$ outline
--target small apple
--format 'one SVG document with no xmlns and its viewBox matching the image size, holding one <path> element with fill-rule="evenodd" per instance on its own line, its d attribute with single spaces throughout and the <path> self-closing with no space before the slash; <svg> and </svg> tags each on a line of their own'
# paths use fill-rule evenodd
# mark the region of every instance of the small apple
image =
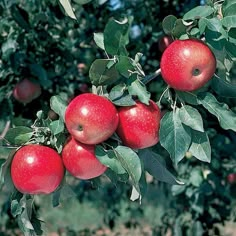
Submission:
<svg viewBox="0 0 236 236">
<path fill-rule="evenodd" d="M 48 112 L 48 118 L 52 120 L 53 121 L 58 119 L 59 117 L 59 115 L 52 110 L 50 109 Z"/>
<path fill-rule="evenodd" d="M 167 47 L 174 41 L 172 37 L 168 35 L 165 35 L 161 37 L 158 41 L 158 47 L 160 51 L 160 52 L 164 52 Z"/>
<path fill-rule="evenodd" d="M 195 39 L 188 39 L 184 40 L 176 40 L 172 43 L 169 46 L 163 53 L 162 55 L 160 64 L 162 77 L 169 86 L 177 90 L 186 91 L 192 91 L 200 88 L 206 84 L 213 76 L 216 69 L 216 59 L 214 55 L 208 46 L 203 42 L 199 40 Z"/>
<path fill-rule="evenodd" d="M 23 79 L 22 81 L 18 82 L 15 86 L 13 90 L 13 95 L 16 100 L 22 103 L 29 103 L 33 100 L 40 96 L 41 92 L 41 87 L 39 84 L 35 83 L 28 79 Z"/>
<path fill-rule="evenodd" d="M 227 179 L 228 183 L 232 184 L 236 183 L 236 173 L 231 173 L 227 175 Z"/>
<path fill-rule="evenodd" d="M 96 158 L 95 153 L 95 145 L 90 145 L 81 143 L 77 141 L 72 137 L 65 145 L 62 151 L 62 156 L 63 162 L 66 168 L 70 174 L 77 178 L 82 179 L 89 179 L 97 177 L 101 175 L 106 171 L 107 167 L 104 165 Z"/>
<path fill-rule="evenodd" d="M 60 184 L 64 176 L 64 167 L 62 159 L 58 153 L 53 149 L 42 145 L 36 144 L 30 144 L 20 148 L 15 154 L 12 161 L 11 166 L 11 175 L 14 186 L 23 194 L 49 194 L 55 191 Z"/>
<path fill-rule="evenodd" d="M 137 149 L 141 149 L 155 145 L 159 140 L 159 131 L 161 115 L 160 109 L 154 101 L 150 100 L 149 106 L 139 101 L 136 101 L 136 105 L 124 107 L 120 107 L 118 110 L 119 116 L 119 122 L 118 127 L 116 132 L 121 139 L 123 144 L 131 148 Z"/>
<path fill-rule="evenodd" d="M 68 130 L 71 135 L 77 140 L 83 143 L 88 144 L 97 144 L 102 142 L 108 139 L 115 131 L 117 127 L 119 119 L 118 113 L 113 103 L 106 98 L 95 94 L 89 93 L 85 93 L 79 95 L 72 100 L 69 104 L 66 110 L 65 115 L 65 123 Z"/>
</svg>

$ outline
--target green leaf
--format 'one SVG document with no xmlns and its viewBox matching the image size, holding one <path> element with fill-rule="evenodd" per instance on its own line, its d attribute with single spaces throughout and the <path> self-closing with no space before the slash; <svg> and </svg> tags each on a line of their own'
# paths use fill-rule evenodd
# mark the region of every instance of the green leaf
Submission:
<svg viewBox="0 0 236 236">
<path fill-rule="evenodd" d="M 118 59 L 118 61 L 116 65 L 116 68 L 121 75 L 128 79 L 131 75 L 133 71 L 133 74 L 136 70 L 136 63 L 132 58 L 125 56 L 119 56 Z"/>
<path fill-rule="evenodd" d="M 179 111 L 179 115 L 182 123 L 183 123 L 191 128 L 195 130 L 197 130 L 201 132 L 204 132 L 203 123 L 201 115 L 198 111 L 198 110 L 188 105 L 184 105 L 186 106 L 182 106 Z"/>
<path fill-rule="evenodd" d="M 137 96 L 139 100 L 143 103 L 148 105 L 149 103 L 150 98 L 151 96 L 150 92 L 148 92 L 146 87 L 139 79 L 135 79 L 129 86 L 128 84 L 128 90 L 130 95 L 135 96 Z"/>
<path fill-rule="evenodd" d="M 41 65 L 37 64 L 31 64 L 29 67 L 32 74 L 32 75 L 36 76 L 39 80 L 41 85 L 45 88 L 47 88 L 51 86 L 52 85 L 52 81 L 48 78 L 47 72 Z"/>
<path fill-rule="evenodd" d="M 59 119 L 51 122 L 49 127 L 51 131 L 53 134 L 54 135 L 56 135 L 63 132 L 64 130 L 64 121 L 61 119 Z"/>
<path fill-rule="evenodd" d="M 194 105 L 198 105 L 200 104 L 199 102 L 196 94 L 189 92 L 176 91 L 176 92 L 178 96 L 178 98 L 179 98 L 183 101 L 188 104 Z"/>
<path fill-rule="evenodd" d="M 77 19 L 74 13 L 70 0 L 59 0 L 60 3 L 64 9 L 67 15 L 73 19 L 77 20 L 75 19 Z"/>
<path fill-rule="evenodd" d="M 198 132 L 200 131 L 193 130 L 192 133 L 192 142 L 189 149 L 189 152 L 199 160 L 201 161 L 208 162 L 210 163 L 211 159 L 211 147 L 207 133 L 203 132 Z"/>
<path fill-rule="evenodd" d="M 94 40 L 97 46 L 103 50 L 105 50 L 104 41 L 104 34 L 102 33 L 94 33 Z"/>
<path fill-rule="evenodd" d="M 183 20 L 193 20 L 198 19 L 202 17 L 207 17 L 211 15 L 212 13 L 213 15 L 214 9 L 212 7 L 208 6 L 198 6 L 194 8 L 189 11 L 183 16 Z"/>
<path fill-rule="evenodd" d="M 67 104 L 65 100 L 60 96 L 59 95 L 55 95 L 50 98 L 50 107 L 54 112 L 58 114 L 61 119 L 64 120 L 66 108 L 67 108 Z"/>
<path fill-rule="evenodd" d="M 221 21 L 224 26 L 229 29 L 231 28 L 235 28 L 236 26 L 236 15 L 232 15 L 234 16 L 227 16 L 222 19 L 222 21 Z"/>
<path fill-rule="evenodd" d="M 177 22 L 177 18 L 176 17 L 172 15 L 169 15 L 165 17 L 162 22 L 163 32 L 164 30 L 165 34 L 172 34 L 173 29 L 174 31 L 176 20 Z"/>
<path fill-rule="evenodd" d="M 92 64 L 89 71 L 89 76 L 92 83 L 93 84 L 96 86 L 101 85 L 107 85 L 111 84 L 115 82 L 119 79 L 119 74 L 115 67 L 115 66 L 110 67 L 110 64 L 116 62 L 112 59 L 96 59 Z"/>
<path fill-rule="evenodd" d="M 198 98 L 203 106 L 212 114 L 217 117 L 218 120 L 220 125 L 222 128 L 227 130 L 230 129 L 234 131 L 236 131 L 236 115 L 234 112 L 230 110 L 227 104 L 223 103 L 219 103 L 215 97 L 210 93 L 203 93 L 199 95 Z"/>
<path fill-rule="evenodd" d="M 104 43 L 106 52 L 111 55 L 122 55 L 126 56 L 127 55 L 126 46 L 129 42 L 129 30 L 131 22 L 131 19 L 125 18 L 122 22 L 113 19 L 108 22 L 105 28 L 104 33 Z"/>
<path fill-rule="evenodd" d="M 125 146 L 117 146 L 114 150 L 116 156 L 119 161 L 123 167 L 129 175 L 132 181 L 133 185 L 140 194 L 140 192 L 139 181 L 141 177 L 142 173 L 141 163 L 139 158 L 137 154 L 130 148 Z"/>
<path fill-rule="evenodd" d="M 179 116 L 179 110 L 178 107 L 175 111 L 169 112 L 165 114 L 161 121 L 159 134 L 160 138 L 160 143 L 169 153 L 173 162 L 176 165 L 184 158 L 185 154 L 189 148 L 191 141 L 191 134 L 190 130 L 187 126 L 183 126 Z"/>
<path fill-rule="evenodd" d="M 88 3 L 92 1 L 93 0 L 74 0 L 75 2 L 81 5 L 87 4 Z"/>
<path fill-rule="evenodd" d="M 191 171 L 189 181 L 193 186 L 198 187 L 200 186 L 203 180 L 203 178 L 202 173 L 200 169 L 196 168 L 197 169 L 194 169 Z"/>
<path fill-rule="evenodd" d="M 111 169 L 117 174 L 125 174 L 126 172 L 126 171 L 123 167 L 120 162 L 117 158 L 116 153 L 112 150 L 107 150 L 109 151 L 104 150 L 102 146 L 98 145 L 96 145 L 95 152 L 96 156 L 99 160 L 101 163 L 105 165 Z"/>
<path fill-rule="evenodd" d="M 222 13 L 224 17 L 235 15 L 236 9 L 236 0 L 225 0 L 222 5 Z"/>
<path fill-rule="evenodd" d="M 231 98 L 236 98 L 236 85 L 228 82 L 228 81 L 225 80 L 217 77 L 215 76 L 212 80 L 211 86 L 214 90 L 215 92 L 221 96 Z M 236 48 L 235 49 L 236 51 Z"/>
<path fill-rule="evenodd" d="M 138 153 L 140 158 L 143 162 L 144 166 L 144 169 L 151 175 L 158 180 L 161 181 L 171 184 L 176 185 L 176 184 L 179 185 L 185 184 L 184 183 L 176 178 L 167 167 L 165 162 L 163 158 L 159 155 L 153 151 L 149 149 L 143 149 L 138 151 L 140 152 Z"/>
<path fill-rule="evenodd" d="M 33 130 L 31 128 L 23 126 L 17 126 L 19 127 L 11 128 L 9 129 L 5 137 L 6 140 L 13 145 L 21 145 L 29 141 L 33 134 Z"/>
</svg>

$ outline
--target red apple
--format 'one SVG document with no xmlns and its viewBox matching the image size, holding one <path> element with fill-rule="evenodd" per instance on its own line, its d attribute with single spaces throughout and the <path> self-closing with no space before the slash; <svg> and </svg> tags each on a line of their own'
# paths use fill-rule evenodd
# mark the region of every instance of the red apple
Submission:
<svg viewBox="0 0 236 236">
<path fill-rule="evenodd" d="M 107 167 L 104 165 L 96 158 L 95 153 L 95 145 L 90 145 L 81 143 L 77 141 L 72 137 L 66 144 L 63 149 L 62 154 L 63 162 L 66 168 L 70 174 L 77 178 L 82 179 L 89 179 L 97 177 L 101 175 L 106 171 Z"/>
<path fill-rule="evenodd" d="M 120 107 L 118 110 L 119 116 L 119 124 L 117 130 L 118 135 L 121 139 L 124 145 L 136 149 L 141 149 L 155 145 L 159 140 L 159 132 L 161 113 L 159 108 L 154 101 L 150 100 L 149 106 L 139 101 L 136 102 L 136 105 L 124 107 Z"/>
<path fill-rule="evenodd" d="M 195 39 L 188 39 L 184 40 L 176 40 L 172 43 L 169 46 L 163 53 L 162 55 L 160 64 L 162 77 L 169 86 L 177 90 L 186 91 L 192 91 L 200 88 L 206 84 L 213 76 L 216 68 L 216 59 L 214 55 L 210 49 L 206 44 L 199 40 Z"/>
<path fill-rule="evenodd" d="M 36 144 L 31 144 L 26 146 L 21 147 L 15 154 L 12 161 L 11 166 L 11 175 L 14 186 L 21 192 L 25 194 L 49 194 L 56 190 L 60 184 L 64 176 L 64 167 L 62 159 L 58 153 L 54 149 L 44 146 Z"/>
<path fill-rule="evenodd" d="M 13 95 L 16 100 L 23 103 L 28 103 L 40 96 L 41 92 L 41 88 L 39 84 L 35 83 L 28 79 L 23 79 L 22 81 L 18 82 L 15 86 L 13 90 Z"/>
<path fill-rule="evenodd" d="M 160 51 L 160 52 L 164 52 L 167 47 L 174 41 L 172 37 L 168 35 L 165 35 L 161 37 L 158 41 L 158 47 Z"/>
<path fill-rule="evenodd" d="M 236 173 L 230 173 L 229 175 L 228 173 L 227 179 L 228 183 L 232 184 L 236 183 Z"/>
<path fill-rule="evenodd" d="M 65 115 L 65 123 L 68 130 L 71 135 L 77 140 L 83 143 L 88 144 L 97 144 L 102 142 L 109 138 L 115 131 L 117 127 L 119 119 L 117 111 L 114 105 L 107 98 L 97 95 L 90 93 L 84 93 L 74 98 L 69 104 L 66 110 Z"/>
</svg>

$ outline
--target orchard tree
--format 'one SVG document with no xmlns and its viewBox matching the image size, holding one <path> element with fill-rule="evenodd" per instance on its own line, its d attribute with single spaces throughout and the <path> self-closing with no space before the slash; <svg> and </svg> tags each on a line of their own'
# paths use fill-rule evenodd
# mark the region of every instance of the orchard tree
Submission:
<svg viewBox="0 0 236 236">
<path fill-rule="evenodd" d="M 118 1 L 121 5 L 112 5 L 112 1 L 76 0 L 74 4 L 67 0 L 61 0 L 58 2 L 42 2 L 46 12 L 41 11 L 36 14 L 28 14 L 27 11 L 37 12 L 36 6 L 29 4 L 25 8 L 10 1 L 1 4 L 1 10 L 7 9 L 11 16 L 5 15 L 1 31 L 1 84 L 0 92 L 1 112 L 0 134 L 1 154 L 1 168 L 0 177 L 1 189 L 7 188 L 10 198 L 10 210 L 25 235 L 42 235 L 41 222 L 38 218 L 34 202 L 34 195 L 51 195 L 53 206 L 58 206 L 61 201 L 71 197 L 73 188 L 69 181 L 72 176 L 78 181 L 88 180 L 104 184 L 103 177 L 112 182 L 130 186 L 130 200 L 142 202 L 147 186 L 147 173 L 156 181 L 171 185 L 171 191 L 174 196 L 175 214 L 169 215 L 168 208 L 163 219 L 163 226 L 170 227 L 180 235 L 193 235 L 197 232 L 208 235 L 210 229 L 214 227 L 214 223 L 222 222 L 230 218 L 230 186 L 235 183 L 236 163 L 236 92 L 235 77 L 236 39 L 235 35 L 236 21 L 236 2 L 231 0 L 219 1 L 210 0 L 203 4 L 192 8 L 177 17 L 173 15 L 166 15 L 162 20 L 162 33 L 156 35 L 153 31 L 158 23 L 153 19 L 145 26 L 144 21 L 138 26 L 135 11 L 130 14 L 119 14 L 119 9 L 113 17 L 107 15 L 103 20 L 94 18 L 93 14 L 87 14 L 91 9 L 107 5 L 109 10 L 138 6 L 151 7 L 156 1 Z M 146 37 L 152 35 L 158 47 L 142 45 L 145 41 L 141 39 L 142 30 Z M 87 22 L 79 21 L 79 13 L 84 14 Z M 159 57 L 153 59 L 152 53 L 154 49 L 160 51 L 153 54 Z M 60 40 L 66 33 L 66 40 Z M 48 22 L 56 22 L 52 27 Z M 72 29 L 76 24 L 79 29 Z M 27 119 L 23 117 L 27 112 Z"/>
</svg>

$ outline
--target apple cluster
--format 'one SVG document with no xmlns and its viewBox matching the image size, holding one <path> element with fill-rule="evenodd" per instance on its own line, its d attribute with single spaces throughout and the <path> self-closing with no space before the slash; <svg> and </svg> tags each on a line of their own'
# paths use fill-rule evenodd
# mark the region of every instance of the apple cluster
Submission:
<svg viewBox="0 0 236 236">
<path fill-rule="evenodd" d="M 60 185 L 64 177 L 66 169 L 72 176 L 81 179 L 91 179 L 100 176 L 107 170 L 107 166 L 103 165 L 97 158 L 95 154 L 95 149 L 96 145 L 104 142 L 112 136 L 116 132 L 119 137 L 122 144 L 134 149 L 141 149 L 155 145 L 159 140 L 158 135 L 161 115 L 160 110 L 154 101 L 150 100 L 148 105 L 137 100 L 134 106 L 121 107 L 117 107 L 109 100 L 105 97 L 90 93 L 84 93 L 71 100 L 67 107 L 65 114 L 65 124 L 70 135 L 63 148 L 61 156 L 53 148 L 38 144 L 31 144 L 21 147 L 14 155 L 11 165 L 11 175 L 14 186 L 21 192 L 27 194 L 48 194 L 54 192 Z"/>
</svg>

